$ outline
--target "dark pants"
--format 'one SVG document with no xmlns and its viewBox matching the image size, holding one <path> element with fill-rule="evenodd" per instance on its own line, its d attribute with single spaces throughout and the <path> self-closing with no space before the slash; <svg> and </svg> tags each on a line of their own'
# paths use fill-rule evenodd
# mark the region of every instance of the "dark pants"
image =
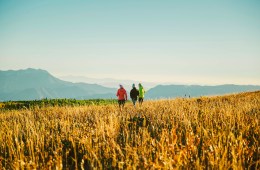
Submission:
<svg viewBox="0 0 260 170">
<path fill-rule="evenodd" d="M 136 98 L 132 98 L 133 105 L 135 106 L 137 99 Z"/>
<path fill-rule="evenodd" d="M 125 100 L 118 100 L 118 103 L 120 107 L 121 105 L 124 106 L 125 102 Z"/>
<path fill-rule="evenodd" d="M 139 97 L 139 102 L 142 103 L 143 102 L 143 98 Z"/>
</svg>

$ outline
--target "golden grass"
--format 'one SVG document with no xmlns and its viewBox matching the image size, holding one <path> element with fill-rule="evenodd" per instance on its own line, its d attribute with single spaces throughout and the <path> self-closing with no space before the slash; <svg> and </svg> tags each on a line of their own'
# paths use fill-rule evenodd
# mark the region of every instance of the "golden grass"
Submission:
<svg viewBox="0 0 260 170">
<path fill-rule="evenodd" d="M 0 103 L 0 108 L 4 108 L 5 104 L 1 102 Z"/>
<path fill-rule="evenodd" d="M 129 102 L 121 113 L 116 105 L 71 107 L 51 107 L 17 110 L 0 110 L 0 169 L 178 169 L 182 168 L 187 169 L 259 169 L 260 147 L 260 130 L 259 125 L 260 103 L 260 92 L 254 92 L 235 95 L 212 97 L 206 97 L 191 99 L 184 99 L 149 101 L 145 101 L 143 107 L 134 109 Z"/>
</svg>

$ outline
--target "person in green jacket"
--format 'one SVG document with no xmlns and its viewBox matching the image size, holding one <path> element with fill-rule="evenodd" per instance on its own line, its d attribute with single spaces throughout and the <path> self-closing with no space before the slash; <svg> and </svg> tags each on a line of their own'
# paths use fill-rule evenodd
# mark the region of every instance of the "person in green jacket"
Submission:
<svg viewBox="0 0 260 170">
<path fill-rule="evenodd" d="M 139 95 L 138 99 L 140 106 L 142 105 L 144 98 L 145 91 L 141 83 L 139 83 Z"/>
</svg>

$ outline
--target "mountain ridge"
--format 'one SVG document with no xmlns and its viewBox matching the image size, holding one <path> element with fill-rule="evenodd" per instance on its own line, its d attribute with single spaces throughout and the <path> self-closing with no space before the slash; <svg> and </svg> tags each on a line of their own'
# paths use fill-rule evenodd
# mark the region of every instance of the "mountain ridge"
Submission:
<svg viewBox="0 0 260 170">
<path fill-rule="evenodd" d="M 45 98 L 53 99 L 62 98 L 89 99 L 102 98 L 107 99 L 116 98 L 115 93 L 116 95 L 117 88 L 113 88 L 105 87 L 96 83 L 96 84 L 87 83 L 83 82 L 79 83 L 75 83 L 59 79 L 55 77 L 45 70 L 39 69 L 28 68 L 23 70 L 14 70 L 0 71 L 0 101 L 17 100 L 33 100 Z M 213 86 L 205 85 L 164 85 L 160 84 L 147 90 L 146 84 L 143 84 L 147 92 L 144 98 L 149 99 L 171 98 L 180 97 L 193 97 L 215 95 L 221 95 L 226 94 L 260 90 L 260 86 L 256 85 L 244 85 L 226 84 Z M 128 85 L 131 86 L 132 83 Z"/>
<path fill-rule="evenodd" d="M 211 86 L 207 85 L 159 85 L 155 87 L 150 89 L 147 94 L 146 97 L 151 99 L 156 98 L 165 98 L 184 97 L 197 97 L 202 96 L 221 95 L 235 93 L 243 92 L 254 91 L 260 90 L 260 86 L 256 85 L 242 85 L 228 84 L 224 84 L 222 85 Z"/>
<path fill-rule="evenodd" d="M 44 70 L 40 69 L 35 69 L 29 68 L 29 69 L 13 71 L 15 70 L 0 71 L 0 100 L 4 101 L 9 100 L 32 100 L 46 98 L 74 98 L 79 99 L 77 98 L 83 99 L 96 98 L 95 96 L 107 98 L 111 98 L 115 96 L 115 90 L 117 89 L 104 87 L 100 85 L 95 84 L 79 83 L 74 83 L 62 80 L 59 79 L 53 76 L 48 72 Z M 104 96 L 101 95 L 104 94 Z"/>
</svg>

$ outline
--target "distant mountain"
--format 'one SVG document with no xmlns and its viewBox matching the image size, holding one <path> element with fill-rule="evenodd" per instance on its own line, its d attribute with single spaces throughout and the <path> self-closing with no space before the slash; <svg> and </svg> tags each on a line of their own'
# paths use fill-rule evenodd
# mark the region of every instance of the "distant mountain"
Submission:
<svg viewBox="0 0 260 170">
<path fill-rule="evenodd" d="M 117 85 L 122 82 L 111 82 L 116 83 L 115 88 L 110 88 L 102 86 L 97 84 L 83 83 L 74 83 L 58 79 L 46 71 L 39 69 L 30 69 L 21 70 L 13 71 L 15 70 L 4 71 L 0 71 L 0 101 L 17 100 L 32 100 L 46 98 L 52 99 L 55 98 L 67 98 L 84 99 L 107 98 L 116 98 L 115 94 L 117 89 Z M 188 85 L 159 85 L 155 87 L 148 90 L 146 94 L 146 98 L 154 99 L 163 98 L 186 97 L 195 97 L 207 95 L 218 95 L 248 91 L 253 91 L 260 90 L 260 86 L 246 85 L 228 85 L 210 86 Z M 129 82 L 124 81 L 130 85 L 133 83 L 129 79 Z M 131 88 L 127 86 L 126 88 L 129 92 Z M 90 82 L 96 81 L 98 79 L 94 79 Z M 147 85 L 143 83 L 146 90 Z M 113 78 L 108 80 L 114 80 Z"/>
<path fill-rule="evenodd" d="M 248 85 L 227 85 L 209 86 L 189 85 L 159 85 L 153 88 L 152 88 L 147 92 L 146 97 L 147 98 L 155 99 L 156 98 L 164 98 L 185 97 L 190 97 L 208 96 L 213 95 L 220 95 L 234 93 L 249 91 L 253 91 L 260 90 L 260 86 Z"/>
<path fill-rule="evenodd" d="M 13 71 L 15 70 L 4 71 L 0 71 L 0 101 L 15 100 L 30 100 L 46 98 L 74 98 L 79 99 L 102 98 L 115 98 L 116 88 L 110 88 L 104 87 L 100 85 L 95 84 L 79 83 L 73 83 L 61 80 L 53 76 L 45 70 L 38 69 L 34 69 L 28 68 L 30 69 L 21 70 Z"/>
<path fill-rule="evenodd" d="M 83 76 L 63 76 L 58 78 L 66 81 L 75 82 L 75 83 L 78 82 L 92 83 L 101 85 L 106 87 L 115 88 L 117 88 L 121 83 L 125 88 L 126 90 L 130 91 L 132 87 L 132 85 L 134 82 L 137 86 L 138 83 L 141 83 L 145 85 L 145 87 L 147 90 L 151 88 L 156 86 L 157 84 L 153 82 L 147 82 L 136 80 L 124 80 L 108 78 L 91 78 Z"/>
</svg>

